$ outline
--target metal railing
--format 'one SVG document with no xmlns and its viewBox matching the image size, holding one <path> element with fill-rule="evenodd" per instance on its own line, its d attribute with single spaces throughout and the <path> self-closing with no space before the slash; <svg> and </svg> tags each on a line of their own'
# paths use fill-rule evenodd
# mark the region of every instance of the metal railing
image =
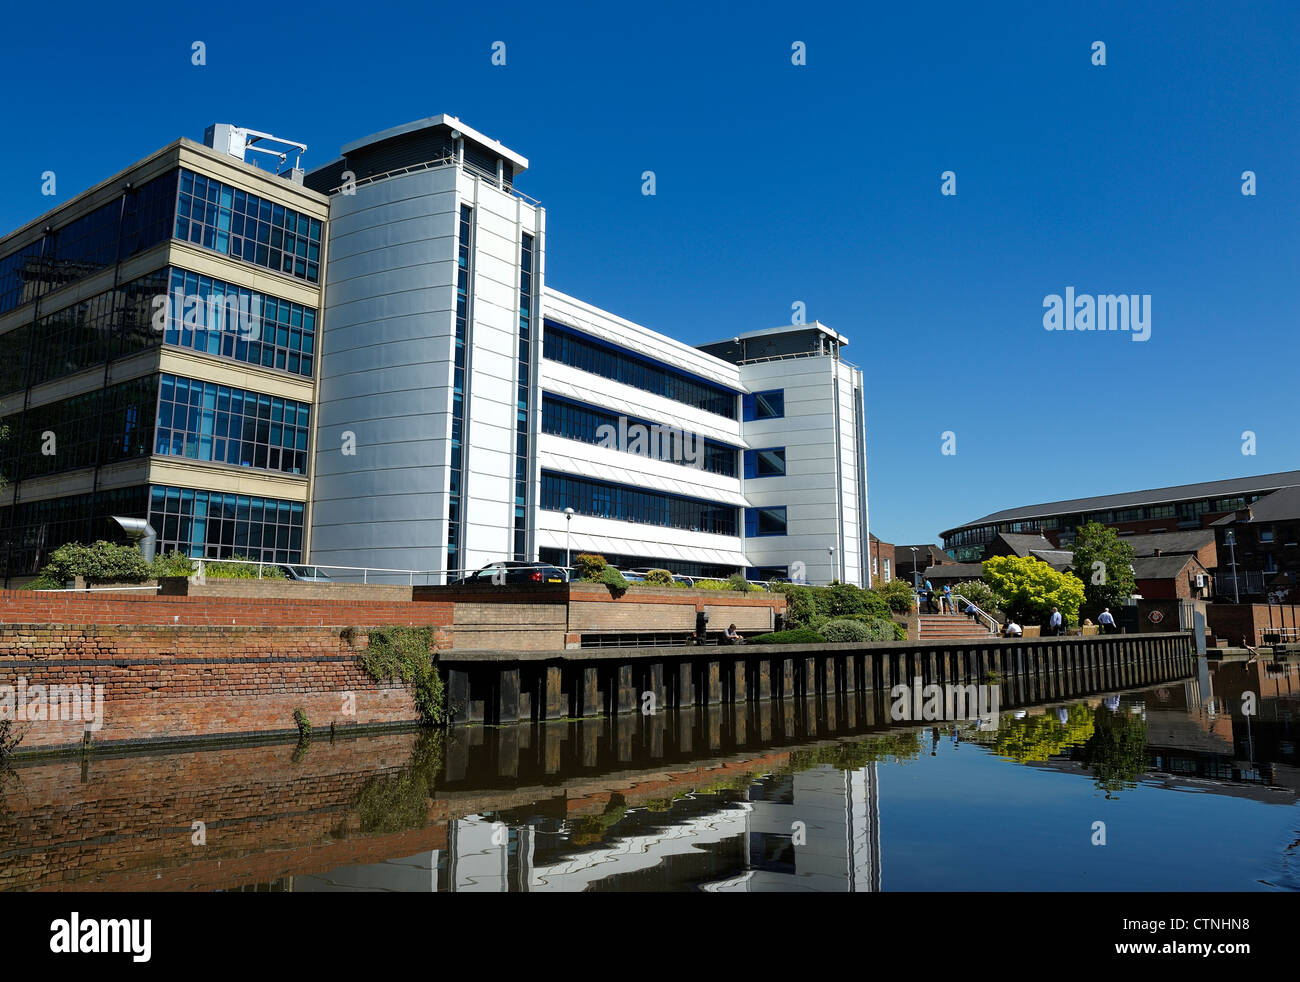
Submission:
<svg viewBox="0 0 1300 982">
<path fill-rule="evenodd" d="M 988 622 L 990 633 L 997 634 L 1000 629 L 1000 625 L 998 621 L 977 605 L 971 601 L 959 594 L 953 593 L 952 598 L 956 609 L 956 602 L 960 601 L 963 606 L 968 605 L 974 608 L 978 614 Z M 968 616 L 963 609 L 960 611 L 964 616 Z"/>
<path fill-rule="evenodd" d="M 329 194 L 341 193 L 345 188 L 361 187 L 384 179 L 446 166 L 458 166 L 472 176 L 489 181 L 500 190 L 517 197 L 536 207 L 541 205 L 539 200 L 518 190 L 511 184 L 506 183 L 495 174 L 453 155 L 446 155 L 427 161 L 357 179 L 332 189 Z"/>
<path fill-rule="evenodd" d="M 833 352 L 825 351 L 810 350 L 805 352 L 796 352 L 772 355 L 768 355 L 742 359 L 737 361 L 736 365 L 746 365 L 813 357 L 833 357 L 848 367 L 856 369 L 857 365 Z"/>
</svg>

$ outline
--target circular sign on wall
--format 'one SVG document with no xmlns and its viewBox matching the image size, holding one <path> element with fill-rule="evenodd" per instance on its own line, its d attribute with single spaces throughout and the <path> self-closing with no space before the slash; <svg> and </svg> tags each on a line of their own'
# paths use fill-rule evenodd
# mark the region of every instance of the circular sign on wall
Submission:
<svg viewBox="0 0 1300 982">
<path fill-rule="evenodd" d="M 1163 612 L 1157 609 L 1151 610 L 1148 615 L 1148 619 L 1151 623 L 1156 624 L 1160 623 L 1164 618 Z"/>
</svg>

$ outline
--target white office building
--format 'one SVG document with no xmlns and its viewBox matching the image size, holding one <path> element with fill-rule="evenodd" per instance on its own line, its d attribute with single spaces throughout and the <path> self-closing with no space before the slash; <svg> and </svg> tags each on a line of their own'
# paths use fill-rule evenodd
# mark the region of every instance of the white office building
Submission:
<svg viewBox="0 0 1300 982">
<path fill-rule="evenodd" d="M 564 561 L 580 552 L 598 552 L 621 567 L 655 566 L 695 575 L 785 576 L 866 584 L 869 567 L 863 374 L 839 355 L 848 339 L 816 322 L 745 332 L 696 348 L 547 287 L 545 209 L 513 187 L 528 159 L 449 116 L 437 116 L 381 132 L 343 147 L 342 157 L 308 174 L 305 184 L 330 197 L 310 514 L 311 563 L 435 571 L 471 570 L 501 559 Z"/>
</svg>

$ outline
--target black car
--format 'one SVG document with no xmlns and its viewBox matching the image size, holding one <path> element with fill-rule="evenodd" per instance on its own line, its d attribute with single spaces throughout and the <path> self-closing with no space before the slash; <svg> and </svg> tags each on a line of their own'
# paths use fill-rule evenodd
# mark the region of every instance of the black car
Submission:
<svg viewBox="0 0 1300 982">
<path fill-rule="evenodd" d="M 568 578 L 564 570 L 549 564 L 536 562 L 503 561 L 490 564 L 473 573 L 452 581 L 450 585 L 485 584 L 497 585 L 521 583 L 566 583 Z"/>
</svg>

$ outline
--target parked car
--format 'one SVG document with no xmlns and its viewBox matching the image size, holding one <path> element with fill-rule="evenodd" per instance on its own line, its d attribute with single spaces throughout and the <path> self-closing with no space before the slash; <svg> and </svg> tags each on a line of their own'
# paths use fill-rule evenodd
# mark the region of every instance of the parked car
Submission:
<svg viewBox="0 0 1300 982">
<path fill-rule="evenodd" d="M 280 568 L 290 580 L 312 582 L 332 582 L 331 578 L 318 567 L 307 565 L 296 565 L 278 564 Z"/>
<path fill-rule="evenodd" d="M 517 583 L 562 583 L 568 580 L 567 574 L 563 569 L 546 563 L 536 562 L 502 561 L 489 564 L 470 574 L 451 581 L 451 585 Z"/>
</svg>

